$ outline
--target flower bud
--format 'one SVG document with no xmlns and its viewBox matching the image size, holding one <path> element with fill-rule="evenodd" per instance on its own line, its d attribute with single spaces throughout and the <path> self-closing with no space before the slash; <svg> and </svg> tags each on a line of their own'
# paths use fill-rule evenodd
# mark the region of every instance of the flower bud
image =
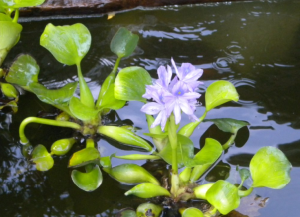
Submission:
<svg viewBox="0 0 300 217">
<path fill-rule="evenodd" d="M 142 167 L 134 164 L 122 164 L 111 169 L 110 175 L 118 181 L 123 183 L 132 184 L 147 182 L 148 182 L 152 183 L 156 185 L 160 185 L 160 184 L 155 177 L 154 177 L 147 171 Z"/>
<path fill-rule="evenodd" d="M 1 83 L 1 90 L 4 95 L 9 98 L 18 98 L 18 92 L 14 86 L 8 83 Z"/>
<path fill-rule="evenodd" d="M 159 217 L 162 210 L 162 208 L 161 206 L 150 203 L 142 203 L 144 204 L 140 204 L 137 208 L 137 212 L 136 210 L 137 217 L 150 217 L 148 216 L 155 217 Z"/>
<path fill-rule="evenodd" d="M 161 186 L 150 183 L 143 183 L 138 185 L 137 185 L 125 193 L 126 196 L 130 195 L 134 195 L 141 198 L 148 198 L 160 196 L 166 196 L 170 197 L 171 196 L 169 191 Z"/>
<path fill-rule="evenodd" d="M 68 139 L 64 139 L 58 140 L 52 144 L 51 149 L 51 154 L 59 155 L 63 155 L 67 153 L 72 147 L 73 145 L 76 141 L 76 139 L 72 138 L 66 138 Z"/>
<path fill-rule="evenodd" d="M 193 189 L 194 191 L 195 197 L 199 199 L 205 199 L 206 201 L 206 193 L 209 189 L 214 183 L 208 183 L 210 184 L 206 184 L 200 185 L 198 186 Z"/>
</svg>

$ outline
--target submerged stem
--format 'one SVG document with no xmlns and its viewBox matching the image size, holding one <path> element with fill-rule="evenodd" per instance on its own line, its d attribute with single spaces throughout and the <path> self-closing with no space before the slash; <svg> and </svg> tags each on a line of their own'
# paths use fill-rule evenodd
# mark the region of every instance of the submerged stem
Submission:
<svg viewBox="0 0 300 217">
<path fill-rule="evenodd" d="M 72 122 L 64 121 L 52 120 L 41 118 L 33 117 L 29 117 L 25 119 L 24 119 L 21 124 L 19 128 L 19 132 L 20 140 L 22 144 L 26 144 L 29 142 L 26 136 L 25 135 L 25 127 L 30 123 L 36 123 L 49 125 L 63 127 L 68 127 L 78 130 L 82 127 L 80 125 Z"/>
</svg>

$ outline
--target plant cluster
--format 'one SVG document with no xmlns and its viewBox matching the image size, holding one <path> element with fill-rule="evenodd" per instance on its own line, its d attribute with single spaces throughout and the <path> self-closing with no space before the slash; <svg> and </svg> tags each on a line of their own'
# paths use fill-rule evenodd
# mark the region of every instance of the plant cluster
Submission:
<svg viewBox="0 0 300 217">
<path fill-rule="evenodd" d="M 72 128 L 83 135 L 86 140 L 86 147 L 72 155 L 68 167 L 72 169 L 71 177 L 75 185 L 85 191 L 93 191 L 99 187 L 103 180 L 101 168 L 113 178 L 121 183 L 136 185 L 124 194 L 133 195 L 142 198 L 162 197 L 169 198 L 174 202 L 196 199 L 207 200 L 212 207 L 204 213 L 198 209 L 192 207 L 181 211 L 182 216 L 214 216 L 220 213 L 225 215 L 239 206 L 241 198 L 247 196 L 252 192 L 253 188 L 266 187 L 277 189 L 282 188 L 289 183 L 291 164 L 280 150 L 273 147 L 263 147 L 255 155 L 250 162 L 249 169 L 243 168 L 238 170 L 242 183 L 232 183 L 222 180 L 207 184 L 198 184 L 198 180 L 214 165 L 225 151 L 233 145 L 239 129 L 248 125 L 247 122 L 228 118 L 216 119 L 205 119 L 207 113 L 216 107 L 231 101 L 238 101 L 239 97 L 234 85 L 227 81 L 216 81 L 207 88 L 205 95 L 205 112 L 199 119 L 194 113 L 197 107 L 199 97 L 198 86 L 202 84 L 199 79 L 203 73 L 203 69 L 197 69 L 190 63 L 183 63 L 179 68 L 171 58 L 171 66 L 160 66 L 157 71 L 158 79 L 153 81 L 147 70 L 137 66 L 127 67 L 118 71 L 121 59 L 130 56 L 137 46 L 139 37 L 124 28 L 120 28 L 112 39 L 110 46 L 111 50 L 117 57 L 114 68 L 105 80 L 95 101 L 81 71 L 81 62 L 89 50 L 91 43 L 91 36 L 89 30 L 82 24 L 78 23 L 70 26 L 55 26 L 48 23 L 40 39 L 40 44 L 53 54 L 56 60 L 63 64 L 77 66 L 78 82 L 69 83 L 59 89 L 48 89 L 40 83 L 38 77 L 40 69 L 34 58 L 29 55 L 20 55 L 13 63 L 6 74 L 2 71 L 6 81 L 1 83 L 2 93 L 8 97 L 16 99 L 7 103 L 15 109 L 18 96 L 15 85 L 33 93 L 42 101 L 57 108 L 62 112 L 54 119 L 30 117 L 23 120 L 19 129 L 20 140 L 26 151 L 31 145 L 25 134 L 25 129 L 28 124 L 33 123 Z M 22 28 L 17 22 L 19 7 L 38 5 L 44 1 L 32 1 L 34 4 L 24 4 L 31 1 L 22 1 L 18 4 L 13 1 L 6 1 L 0 0 L 0 50 L 1 64 L 9 50 L 18 42 Z M 127 101 L 139 101 L 145 103 L 140 110 L 145 113 L 149 131 L 145 135 L 151 137 L 153 141 L 153 146 L 132 131 L 131 126 L 107 124 L 101 119 L 112 110 L 117 110 L 123 107 Z M 32 151 L 27 152 L 39 171 L 46 171 L 52 168 L 54 164 L 53 155 L 66 155 L 78 141 L 74 138 L 64 138 L 53 143 L 49 152 L 44 145 L 36 145 Z M 228 141 L 223 144 L 212 138 L 206 138 L 204 147 L 194 154 L 194 145 L 190 137 L 202 121 L 211 121 L 221 130 L 232 134 Z M 118 158 L 126 160 L 162 160 L 171 166 L 169 181 L 167 186 L 163 186 L 161 182 L 143 167 L 135 164 L 123 164 L 113 167 L 111 158 Z M 150 153 L 133 154 L 122 156 L 102 156 L 95 144 L 96 135 L 108 137 L 122 144 L 132 146 L 142 149 Z M 121 216 L 159 216 L 162 210 L 162 206 L 149 203 L 140 204 L 137 211 L 125 210 Z M 184 112 L 192 121 L 184 126 L 180 126 L 181 116 Z M 252 177 L 252 185 L 247 189 L 243 188 L 244 181 Z M 80 96 L 74 94 L 79 82 Z M 14 19 L 10 19 L 11 11 L 15 11 Z"/>
</svg>

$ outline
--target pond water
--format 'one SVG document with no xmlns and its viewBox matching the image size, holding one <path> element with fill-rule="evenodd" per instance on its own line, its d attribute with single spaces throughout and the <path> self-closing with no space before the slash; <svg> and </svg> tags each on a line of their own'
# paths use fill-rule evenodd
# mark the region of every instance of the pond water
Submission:
<svg viewBox="0 0 300 217">
<path fill-rule="evenodd" d="M 49 88 L 58 87 L 77 79 L 75 67 L 64 66 L 56 61 L 49 52 L 39 45 L 39 38 L 47 23 L 51 22 L 55 25 L 65 25 L 81 22 L 89 28 L 93 37 L 92 47 L 82 63 L 83 72 L 96 98 L 102 83 L 113 67 L 115 56 L 110 52 L 109 44 L 112 37 L 119 27 L 125 27 L 138 34 L 140 38 L 138 48 L 133 55 L 120 63 L 121 68 L 133 65 L 142 66 L 156 78 L 156 69 L 161 65 L 170 64 L 171 56 L 179 64 L 189 62 L 205 70 L 201 80 L 205 84 L 199 88 L 202 95 L 200 102 L 204 103 L 204 93 L 209 84 L 217 80 L 229 80 L 235 85 L 240 95 L 240 102 L 227 104 L 210 112 L 206 118 L 231 118 L 248 121 L 251 127 L 240 130 L 237 145 L 243 147 L 231 147 L 223 157 L 217 170 L 211 172 L 204 182 L 226 174 L 226 168 L 232 168 L 228 179 L 236 180 L 235 166 L 248 167 L 251 158 L 260 147 L 267 146 L 277 147 L 283 151 L 294 166 L 291 172 L 292 180 L 284 189 L 278 190 L 263 188 L 256 189 L 250 198 L 243 198 L 239 212 L 251 217 L 260 216 L 297 216 L 299 212 L 300 190 L 300 65 L 300 1 L 270 1 L 221 3 L 153 8 L 147 9 L 143 8 L 117 13 L 113 19 L 107 20 L 107 16 L 79 17 L 32 18 L 20 19 L 24 28 L 20 42 L 9 54 L 5 62 L 7 67 L 19 53 L 30 53 L 41 66 L 39 80 Z M 13 115 L 6 112 L 0 112 L 0 216 L 113 216 L 121 209 L 127 207 L 135 208 L 142 200 L 132 197 L 124 197 L 124 193 L 130 186 L 119 184 L 104 173 L 104 181 L 101 187 L 92 193 L 83 192 L 73 184 L 67 164 L 70 154 L 64 157 L 56 157 L 54 168 L 47 172 L 36 171 L 34 166 L 22 156 L 18 136 L 18 128 L 21 121 L 28 116 L 50 115 L 55 111 L 51 106 L 41 103 L 32 94 L 24 93 L 20 100 L 18 113 Z M 26 132 L 33 145 L 43 144 L 49 147 L 57 139 L 73 136 L 72 130 L 30 124 Z M 149 140 L 143 133 L 147 132 L 145 117 L 139 110 L 142 104 L 137 102 L 131 102 L 117 112 L 119 118 L 138 128 L 137 134 Z M 202 144 L 204 136 L 212 136 L 224 141 L 228 135 L 220 135 L 209 121 L 200 125 L 191 137 L 197 149 Z M 97 143 L 103 157 L 115 153 L 122 155 L 137 152 L 114 142 L 102 139 Z M 203 113 L 204 107 L 198 107 L 196 114 L 199 118 Z M 121 160 L 113 160 L 114 166 L 125 162 Z M 106 119 L 117 120 L 116 115 L 112 114 Z M 166 210 L 163 216 L 175 216 Z M 183 124 L 188 123 L 188 118 L 184 116 Z M 79 144 L 73 151 L 81 149 Z M 144 160 L 137 163 L 143 165 Z"/>
</svg>

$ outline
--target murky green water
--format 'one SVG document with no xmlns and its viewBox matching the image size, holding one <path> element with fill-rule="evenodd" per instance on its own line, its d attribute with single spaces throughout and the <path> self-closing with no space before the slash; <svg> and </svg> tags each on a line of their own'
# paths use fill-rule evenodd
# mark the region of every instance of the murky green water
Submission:
<svg viewBox="0 0 300 217">
<path fill-rule="evenodd" d="M 257 189 L 252 193 L 263 197 L 257 201 L 254 197 L 244 198 L 238 211 L 252 217 L 259 216 L 268 217 L 299 216 L 300 186 L 300 73 L 300 1 L 269 1 L 234 3 L 219 3 L 177 7 L 168 7 L 149 9 L 138 9 L 117 14 L 111 21 L 106 16 L 89 18 L 65 18 L 34 21 L 24 19 L 22 24 L 24 28 L 20 42 L 9 55 L 6 61 L 6 67 L 20 53 L 28 53 L 36 58 L 41 68 L 40 79 L 47 87 L 57 87 L 76 79 L 76 67 L 64 66 L 56 62 L 49 52 L 39 46 L 39 37 L 48 21 L 58 25 L 72 24 L 79 22 L 84 23 L 90 30 L 93 38 L 92 47 L 82 64 L 85 75 L 96 99 L 101 84 L 112 68 L 115 58 L 109 49 L 109 42 L 119 27 L 124 26 L 137 33 L 140 37 L 139 47 L 131 57 L 121 62 L 120 67 L 135 65 L 144 66 L 155 78 L 156 70 L 161 64 L 169 64 L 172 56 L 177 63 L 190 62 L 205 71 L 201 79 L 204 83 L 200 90 L 202 94 L 211 82 L 221 79 L 228 80 L 234 83 L 240 95 L 240 102 L 230 103 L 209 113 L 207 118 L 215 118 L 228 117 L 247 121 L 251 124 L 249 130 L 245 129 L 240 132 L 238 144 L 241 148 L 236 147 L 230 148 L 219 164 L 219 168 L 233 167 L 229 179 L 234 180 L 236 175 L 233 171 L 236 164 L 247 168 L 253 155 L 261 146 L 274 146 L 280 148 L 287 156 L 293 165 L 291 183 L 283 190 Z M 105 174 L 103 185 L 95 192 L 87 193 L 80 190 L 72 183 L 67 165 L 70 156 L 55 159 L 55 167 L 47 173 L 38 172 L 21 154 L 18 142 L 18 126 L 25 117 L 38 115 L 40 111 L 52 113 L 55 109 L 38 101 L 33 95 L 26 93 L 21 97 L 20 110 L 16 115 L 0 112 L 0 216 L 112 216 L 120 209 L 127 207 L 135 208 L 142 201 L 133 197 L 126 198 L 122 195 L 130 186 L 120 185 Z M 72 135 L 72 131 L 48 126 L 31 125 L 25 130 L 33 144 L 43 144 L 49 147 L 55 140 Z M 142 128 L 137 132 L 141 137 L 147 130 L 143 114 L 138 112 L 142 103 L 132 103 L 117 112 L 121 120 L 128 119 L 133 122 L 135 127 Z M 229 135 L 220 135 L 209 123 L 202 123 L 191 138 L 198 149 L 204 137 L 198 138 L 203 134 L 222 138 Z M 122 155 L 135 152 L 110 141 L 100 140 L 98 144 L 103 156 L 115 153 Z M 210 180 L 224 172 L 220 170 L 209 175 Z M 261 207 L 260 200 L 269 197 L 265 207 Z M 198 107 L 197 116 L 202 116 L 204 108 Z M 166 210 L 163 216 L 174 216 Z M 114 160 L 115 165 L 124 162 L 120 160 Z M 185 116 L 183 124 L 189 122 Z M 115 120 L 115 116 L 111 115 L 110 119 Z M 204 103 L 203 97 L 199 100 Z"/>
</svg>

